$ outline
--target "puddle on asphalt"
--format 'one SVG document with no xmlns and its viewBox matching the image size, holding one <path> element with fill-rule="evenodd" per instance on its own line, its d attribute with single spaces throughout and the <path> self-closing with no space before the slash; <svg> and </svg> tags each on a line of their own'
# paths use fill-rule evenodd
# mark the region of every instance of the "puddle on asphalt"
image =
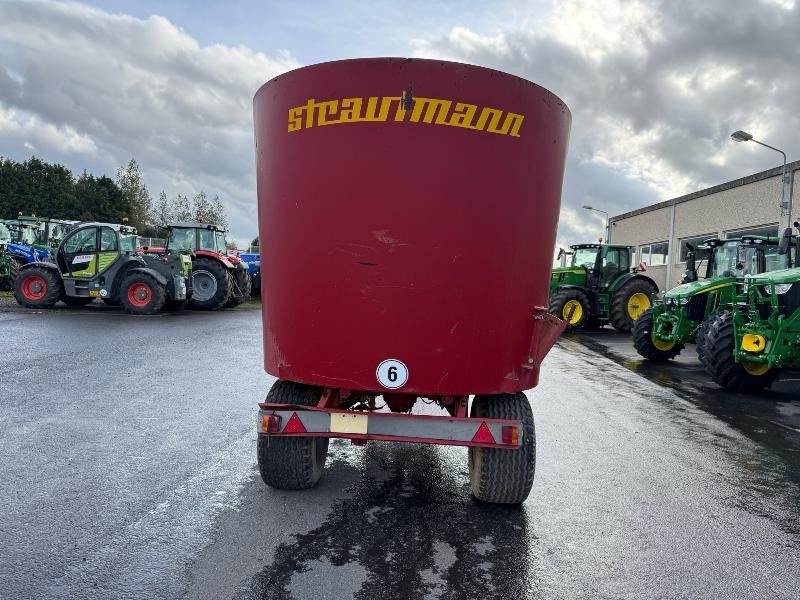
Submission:
<svg viewBox="0 0 800 600">
<path fill-rule="evenodd" d="M 466 481 L 466 460 L 456 460 L 452 453 L 421 445 L 370 443 L 362 461 L 378 464 L 386 475 L 378 478 L 364 477 L 350 488 L 348 498 L 337 503 L 323 524 L 276 549 L 273 562 L 257 573 L 235 597 L 239 600 L 262 599 L 286 600 L 297 597 L 327 597 L 325 591 L 348 589 L 341 597 L 369 600 L 384 598 L 524 598 L 530 588 L 532 535 L 529 531 L 525 509 L 481 504 L 472 499 Z"/>
<path fill-rule="evenodd" d="M 684 363 L 656 363 L 623 355 L 597 340 L 582 336 L 572 336 L 561 342 L 568 352 L 583 352 L 599 354 L 675 394 L 660 394 L 652 389 L 642 390 L 642 396 L 676 408 L 674 400 L 676 396 L 725 423 L 759 445 L 755 447 L 744 447 L 729 436 L 719 432 L 715 434 L 714 445 L 728 454 L 731 461 L 739 467 L 738 474 L 730 474 L 739 481 L 740 494 L 727 500 L 731 504 L 769 519 L 789 533 L 800 535 L 800 435 L 796 427 L 800 406 L 791 395 L 767 390 L 757 393 L 740 393 L 723 390 L 711 382 L 692 381 L 691 366 Z M 689 436 L 694 436 L 703 425 L 692 420 L 681 419 Z M 759 452 L 759 446 L 767 451 Z"/>
</svg>

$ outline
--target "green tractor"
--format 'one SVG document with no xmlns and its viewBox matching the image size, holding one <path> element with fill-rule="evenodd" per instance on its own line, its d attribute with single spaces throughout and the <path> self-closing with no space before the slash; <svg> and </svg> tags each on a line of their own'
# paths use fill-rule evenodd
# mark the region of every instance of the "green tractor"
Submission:
<svg viewBox="0 0 800 600">
<path fill-rule="evenodd" d="M 4 291 L 10 289 L 12 283 L 11 276 L 11 260 L 6 250 L 7 246 L 11 241 L 11 234 L 4 222 L 0 221 L 0 291 Z"/>
<path fill-rule="evenodd" d="M 697 342 L 696 348 L 699 358 L 703 355 L 705 336 L 711 323 L 719 313 L 730 305 L 734 298 L 736 278 L 746 275 L 787 268 L 791 263 L 789 253 L 778 254 L 779 239 L 775 237 L 745 236 L 736 239 L 724 240 L 714 238 L 705 241 L 695 249 L 690 245 L 682 284 L 666 292 L 662 301 L 653 303 L 653 307 L 644 312 L 636 322 L 633 329 L 633 343 L 638 353 L 647 360 L 664 361 L 677 357 L 688 342 Z M 704 279 L 699 279 L 695 259 L 697 250 L 704 250 L 708 257 Z"/>
<path fill-rule="evenodd" d="M 719 314 L 712 323 L 705 338 L 705 349 L 701 361 L 707 373 L 720 386 L 730 390 L 752 392 L 769 387 L 777 378 L 781 370 L 800 368 L 800 266 L 758 274 L 752 274 L 736 279 L 737 294 L 729 309 Z M 789 253 L 790 237 L 784 235 L 779 252 L 783 255 Z"/>
<path fill-rule="evenodd" d="M 185 300 L 190 293 L 191 261 L 190 256 L 170 254 L 162 256 L 136 254 L 136 228 L 121 225 L 91 222 L 80 224 L 67 235 L 56 250 L 54 261 L 37 261 L 22 267 L 14 282 L 14 296 L 20 305 L 30 308 L 50 308 L 60 300 L 71 306 L 83 306 L 100 297 L 112 304 L 121 304 L 126 311 L 133 314 L 152 314 L 160 311 L 167 301 L 178 302 Z"/>
<path fill-rule="evenodd" d="M 629 332 L 638 317 L 651 306 L 651 297 L 659 291 L 656 283 L 631 265 L 632 246 L 597 244 L 570 245 L 572 251 L 570 265 L 553 268 L 550 286 L 550 312 L 568 323 L 568 330 L 576 330 L 587 326 L 595 327 L 610 323 L 617 331 Z"/>
</svg>

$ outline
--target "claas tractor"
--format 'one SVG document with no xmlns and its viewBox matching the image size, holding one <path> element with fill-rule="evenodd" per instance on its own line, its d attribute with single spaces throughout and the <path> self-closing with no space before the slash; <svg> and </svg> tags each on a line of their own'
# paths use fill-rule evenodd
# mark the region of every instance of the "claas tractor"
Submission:
<svg viewBox="0 0 800 600">
<path fill-rule="evenodd" d="M 682 284 L 666 292 L 662 301 L 654 301 L 653 307 L 644 312 L 636 322 L 633 329 L 633 343 L 638 353 L 647 360 L 660 361 L 669 360 L 680 354 L 686 343 L 695 342 L 698 357 L 703 355 L 705 336 L 711 323 L 719 313 L 730 305 L 735 294 L 736 277 L 786 268 L 791 265 L 791 253 L 778 254 L 778 237 L 745 236 L 731 240 L 710 239 L 695 248 L 690 246 L 687 255 L 687 264 Z M 697 250 L 707 253 L 707 263 L 703 279 L 698 277 L 699 268 L 696 264 Z"/>
<path fill-rule="evenodd" d="M 38 261 L 22 267 L 14 282 L 14 296 L 20 305 L 30 308 L 50 308 L 60 300 L 71 306 L 83 306 L 98 298 L 120 305 L 130 314 L 152 314 L 160 311 L 167 301 L 182 301 L 188 296 L 187 282 L 192 262 L 188 256 L 175 255 L 157 256 L 142 256 L 135 253 L 137 236 L 135 228 L 121 225 L 94 222 L 81 224 L 68 234 L 56 250 L 54 261 Z"/>
<path fill-rule="evenodd" d="M 619 332 L 629 332 L 638 317 L 651 307 L 651 297 L 658 292 L 658 287 L 653 280 L 631 265 L 632 248 L 626 245 L 594 244 L 571 245 L 572 254 L 569 266 L 557 267 L 552 270 L 550 285 L 550 312 L 568 323 L 568 330 L 577 330 L 587 326 L 596 327 L 609 323 Z"/>
<path fill-rule="evenodd" d="M 168 237 L 165 252 L 191 252 L 193 256 L 192 261 L 192 295 L 188 302 L 192 308 L 202 310 L 216 310 L 241 304 L 251 294 L 251 285 L 247 263 L 238 257 L 228 252 L 224 229 L 212 224 L 199 222 L 180 222 L 167 225 Z"/>
<path fill-rule="evenodd" d="M 756 391 L 770 386 L 784 368 L 800 368 L 800 268 L 793 267 L 759 274 L 747 274 L 736 279 L 736 295 L 728 310 L 721 312 L 711 324 L 705 338 L 705 350 L 700 360 L 708 374 L 721 387 L 736 391 Z M 792 240 L 787 231 L 781 240 L 779 255 L 790 253 Z"/>
</svg>

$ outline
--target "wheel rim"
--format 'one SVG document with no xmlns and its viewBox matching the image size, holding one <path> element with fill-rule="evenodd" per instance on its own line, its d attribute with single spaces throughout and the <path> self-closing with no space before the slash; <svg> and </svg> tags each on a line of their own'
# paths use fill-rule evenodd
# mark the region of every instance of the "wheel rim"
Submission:
<svg viewBox="0 0 800 600">
<path fill-rule="evenodd" d="M 135 283 L 129 287 L 127 295 L 129 303 L 133 306 L 138 307 L 144 307 L 148 305 L 152 298 L 152 290 L 149 285 L 142 283 Z"/>
<path fill-rule="evenodd" d="M 581 321 L 583 314 L 583 308 L 581 303 L 576 300 L 569 300 L 563 305 L 562 314 L 563 319 L 568 321 L 570 325 L 575 325 Z M 570 318 L 570 313 L 572 314 Z"/>
<path fill-rule="evenodd" d="M 642 292 L 637 292 L 630 297 L 627 303 L 627 307 L 628 315 L 635 321 L 643 312 L 651 307 L 650 297 Z"/>
<path fill-rule="evenodd" d="M 192 296 L 193 300 L 202 302 L 207 301 L 214 297 L 217 291 L 217 281 L 213 274 L 204 270 L 193 271 L 192 276 L 192 282 L 193 292 Z"/>
<path fill-rule="evenodd" d="M 673 341 L 666 341 L 654 338 L 650 338 L 652 339 L 653 346 L 657 349 L 661 351 L 666 351 L 670 350 L 675 347 L 677 342 Z"/>
<path fill-rule="evenodd" d="M 741 365 L 748 374 L 754 376 L 760 376 L 766 374 L 769 370 L 769 365 L 766 363 L 759 363 L 747 361 L 741 361 Z"/>
<path fill-rule="evenodd" d="M 47 283 L 44 278 L 38 275 L 32 275 L 24 279 L 22 286 L 22 294 L 29 300 L 41 300 L 46 295 L 47 289 Z"/>
</svg>

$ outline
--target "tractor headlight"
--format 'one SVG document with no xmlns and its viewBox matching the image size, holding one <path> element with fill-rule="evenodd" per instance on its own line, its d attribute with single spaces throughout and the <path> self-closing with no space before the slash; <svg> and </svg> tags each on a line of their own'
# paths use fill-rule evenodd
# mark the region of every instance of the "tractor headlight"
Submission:
<svg viewBox="0 0 800 600">
<path fill-rule="evenodd" d="M 684 306 L 688 304 L 689 302 L 689 298 L 681 298 L 680 301 L 679 300 L 681 306 Z"/>
<path fill-rule="evenodd" d="M 792 286 L 792 284 L 777 284 L 774 286 L 774 290 L 776 294 L 781 295 L 785 294 L 789 291 Z"/>
</svg>

